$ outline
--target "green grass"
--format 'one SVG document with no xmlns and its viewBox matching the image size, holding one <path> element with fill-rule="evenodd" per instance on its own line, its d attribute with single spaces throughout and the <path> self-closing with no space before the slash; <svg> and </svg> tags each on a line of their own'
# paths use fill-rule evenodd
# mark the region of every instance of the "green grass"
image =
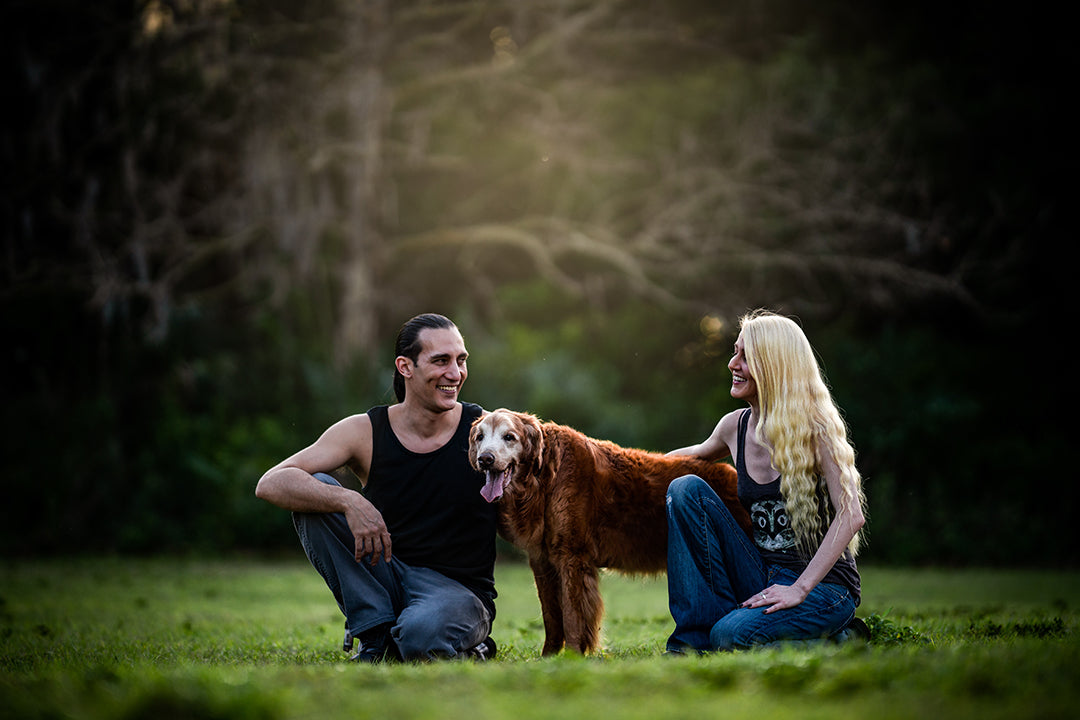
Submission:
<svg viewBox="0 0 1080 720">
<path fill-rule="evenodd" d="M 499 659 L 489 663 L 451 662 L 361 667 L 347 663 L 340 647 L 343 621 L 323 583 L 309 566 L 296 561 L 103 560 L 7 562 L 0 567 L 0 717 L 25 718 L 471 718 L 672 718 L 752 716 L 756 718 L 1072 718 L 1080 695 L 1080 644 L 1078 640 L 1080 573 L 863 569 L 865 597 L 859 612 L 875 631 L 871 644 L 775 649 L 680 659 L 660 656 L 670 627 L 664 580 L 605 575 L 601 584 L 607 607 L 602 655 L 586 659 L 569 654 L 543 660 L 539 655 L 543 633 L 530 574 L 525 566 L 508 562 L 498 566 L 499 610 L 494 635 L 500 646 Z"/>
</svg>

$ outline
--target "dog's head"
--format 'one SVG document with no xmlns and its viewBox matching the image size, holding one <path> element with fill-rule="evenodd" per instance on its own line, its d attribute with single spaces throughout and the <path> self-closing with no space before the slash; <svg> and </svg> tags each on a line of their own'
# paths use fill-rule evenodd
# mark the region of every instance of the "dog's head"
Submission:
<svg viewBox="0 0 1080 720">
<path fill-rule="evenodd" d="M 470 430 L 469 459 L 475 470 L 485 473 L 486 481 L 481 493 L 487 502 L 493 502 L 509 489 L 514 479 L 523 473 L 534 472 L 540 464 L 543 448 L 543 436 L 539 420 L 533 415 L 502 409 L 498 409 L 476 420 Z"/>
</svg>

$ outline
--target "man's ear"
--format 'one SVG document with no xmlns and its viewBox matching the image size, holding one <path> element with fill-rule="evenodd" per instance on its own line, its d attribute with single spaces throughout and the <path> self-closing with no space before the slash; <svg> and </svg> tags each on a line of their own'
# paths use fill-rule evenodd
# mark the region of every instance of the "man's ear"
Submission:
<svg viewBox="0 0 1080 720">
<path fill-rule="evenodd" d="M 403 376 L 407 378 L 410 377 L 415 366 L 413 362 L 408 358 L 404 356 L 398 356 L 395 360 L 395 365 L 398 372 Z"/>
</svg>

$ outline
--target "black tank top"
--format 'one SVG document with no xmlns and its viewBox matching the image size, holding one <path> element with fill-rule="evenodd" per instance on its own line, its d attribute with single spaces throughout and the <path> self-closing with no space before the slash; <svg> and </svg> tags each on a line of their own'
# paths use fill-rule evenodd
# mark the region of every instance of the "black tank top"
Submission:
<svg viewBox="0 0 1080 720">
<path fill-rule="evenodd" d="M 745 465 L 745 441 L 751 412 L 747 408 L 740 418 L 738 427 L 736 467 L 738 475 L 737 493 L 741 503 L 750 514 L 753 532 L 753 539 L 765 563 L 788 568 L 800 574 L 810 561 L 798 551 L 795 533 L 790 524 L 785 501 L 780 489 L 780 478 L 765 484 L 759 484 L 750 477 Z M 861 581 L 855 561 L 849 550 L 845 550 L 843 554 L 822 580 L 824 582 L 843 585 L 849 589 L 857 607 L 861 600 Z"/>
<path fill-rule="evenodd" d="M 473 421 L 482 414 L 482 407 L 463 402 L 462 416 L 455 435 L 442 447 L 430 453 L 418 454 L 404 448 L 389 423 L 387 406 L 377 406 L 368 411 L 373 431 L 373 453 L 364 495 L 382 514 L 391 536 L 393 555 L 408 565 L 433 569 L 463 584 L 479 597 L 494 618 L 494 566 L 496 551 L 496 505 L 486 502 L 480 493 L 485 477 L 471 467 L 468 460 L 468 434 Z"/>
</svg>

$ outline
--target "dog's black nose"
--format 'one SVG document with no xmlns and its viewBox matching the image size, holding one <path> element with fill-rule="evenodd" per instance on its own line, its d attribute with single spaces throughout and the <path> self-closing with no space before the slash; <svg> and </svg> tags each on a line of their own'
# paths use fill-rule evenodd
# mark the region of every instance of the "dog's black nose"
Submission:
<svg viewBox="0 0 1080 720">
<path fill-rule="evenodd" d="M 490 451 L 486 451 L 478 455 L 477 462 L 480 468 L 486 470 L 490 468 L 494 462 L 494 456 Z"/>
</svg>

